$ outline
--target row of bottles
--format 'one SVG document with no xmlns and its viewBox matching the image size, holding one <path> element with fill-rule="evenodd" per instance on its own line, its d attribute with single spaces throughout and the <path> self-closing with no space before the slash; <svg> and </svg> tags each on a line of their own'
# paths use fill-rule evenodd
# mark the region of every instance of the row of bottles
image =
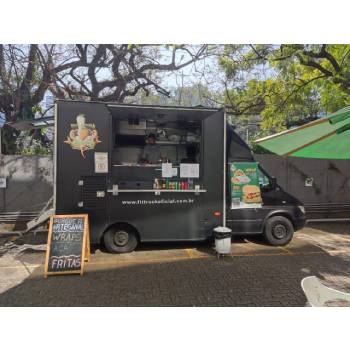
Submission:
<svg viewBox="0 0 350 350">
<path fill-rule="evenodd" d="M 159 179 L 155 178 L 153 188 L 156 189 L 178 190 L 194 190 L 194 184 L 192 179 L 188 179 L 187 181 L 171 181 L 168 179 Z"/>
</svg>

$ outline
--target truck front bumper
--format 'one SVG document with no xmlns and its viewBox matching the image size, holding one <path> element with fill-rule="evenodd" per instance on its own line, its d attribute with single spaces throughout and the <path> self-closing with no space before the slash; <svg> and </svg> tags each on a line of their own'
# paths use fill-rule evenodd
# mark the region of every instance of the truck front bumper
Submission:
<svg viewBox="0 0 350 350">
<path fill-rule="evenodd" d="M 306 216 L 299 216 L 295 218 L 293 224 L 294 222 L 294 227 L 295 231 L 302 229 L 305 226 L 306 222 Z"/>
</svg>

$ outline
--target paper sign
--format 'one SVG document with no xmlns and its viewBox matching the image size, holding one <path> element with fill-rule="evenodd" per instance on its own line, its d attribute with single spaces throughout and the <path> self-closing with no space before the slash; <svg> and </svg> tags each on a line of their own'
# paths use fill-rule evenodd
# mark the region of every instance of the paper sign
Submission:
<svg viewBox="0 0 350 350">
<path fill-rule="evenodd" d="M 313 185 L 314 179 L 310 177 L 307 177 L 305 180 L 305 186 L 308 187 L 312 187 Z"/>
<path fill-rule="evenodd" d="M 167 178 L 171 178 L 173 176 L 172 163 L 162 163 L 162 177 Z"/>
<path fill-rule="evenodd" d="M 95 152 L 95 173 L 108 173 L 108 153 L 106 152 Z"/>
<path fill-rule="evenodd" d="M 199 178 L 199 164 L 197 163 L 181 163 L 180 166 L 180 177 L 183 178 Z"/>
<path fill-rule="evenodd" d="M 172 168 L 172 176 L 175 177 L 178 175 L 178 169 L 176 168 Z"/>
<path fill-rule="evenodd" d="M 6 184 L 7 186 L 6 182 L 6 178 L 0 178 L 0 188 L 6 188 L 7 187 Z"/>
</svg>

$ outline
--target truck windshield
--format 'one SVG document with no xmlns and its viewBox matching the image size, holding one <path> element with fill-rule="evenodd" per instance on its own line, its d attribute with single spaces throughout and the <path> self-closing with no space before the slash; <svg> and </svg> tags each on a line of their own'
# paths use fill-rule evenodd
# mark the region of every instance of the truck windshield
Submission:
<svg viewBox="0 0 350 350">
<path fill-rule="evenodd" d="M 269 188 L 270 184 L 270 178 L 268 174 L 259 166 L 259 182 L 261 189 L 265 189 Z"/>
</svg>

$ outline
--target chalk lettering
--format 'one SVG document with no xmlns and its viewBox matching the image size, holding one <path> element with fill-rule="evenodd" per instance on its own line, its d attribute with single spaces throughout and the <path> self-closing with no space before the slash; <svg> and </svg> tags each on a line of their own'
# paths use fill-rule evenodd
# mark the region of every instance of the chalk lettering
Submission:
<svg viewBox="0 0 350 350">
<path fill-rule="evenodd" d="M 81 264 L 81 260 L 79 256 L 78 256 L 70 255 L 72 256 L 52 257 L 51 260 L 51 266 L 52 268 L 61 269 L 76 269 L 80 268 Z"/>
<path fill-rule="evenodd" d="M 57 268 L 62 268 L 63 264 L 63 260 L 58 259 L 57 262 Z"/>
<path fill-rule="evenodd" d="M 67 232 L 69 233 L 61 232 L 53 232 L 52 239 L 54 241 L 67 241 L 80 242 L 82 239 L 82 233 L 75 233 Z"/>
<path fill-rule="evenodd" d="M 48 262 L 46 270 L 48 274 L 53 274 L 56 272 L 79 273 L 83 264 L 84 255 L 86 252 L 86 247 L 83 247 L 84 237 L 87 228 L 85 227 L 86 221 L 85 215 L 81 217 L 77 216 L 67 217 L 53 217 L 52 222 L 49 239 L 50 243 L 47 260 Z"/>
</svg>

